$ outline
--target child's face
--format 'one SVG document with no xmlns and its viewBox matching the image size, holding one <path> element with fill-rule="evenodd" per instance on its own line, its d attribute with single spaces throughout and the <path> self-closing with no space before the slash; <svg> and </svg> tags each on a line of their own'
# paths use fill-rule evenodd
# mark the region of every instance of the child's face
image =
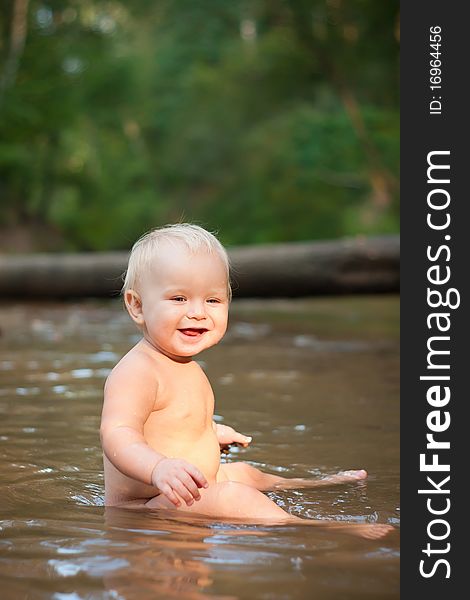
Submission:
<svg viewBox="0 0 470 600">
<path fill-rule="evenodd" d="M 169 244 L 162 248 L 156 260 L 140 285 L 138 294 L 132 290 L 126 292 L 126 303 L 131 317 L 143 330 L 145 338 L 158 350 L 169 357 L 179 361 L 184 361 L 219 342 L 227 328 L 229 302 L 226 270 L 221 259 L 217 255 L 204 252 L 192 254 L 183 246 Z"/>
</svg>

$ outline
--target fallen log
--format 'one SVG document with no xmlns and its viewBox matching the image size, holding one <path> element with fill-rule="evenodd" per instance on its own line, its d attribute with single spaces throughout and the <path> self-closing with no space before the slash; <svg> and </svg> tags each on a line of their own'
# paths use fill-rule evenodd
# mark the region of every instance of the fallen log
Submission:
<svg viewBox="0 0 470 600">
<path fill-rule="evenodd" d="M 241 247 L 229 249 L 229 255 L 233 267 L 232 278 L 235 297 L 294 297 L 323 294 L 398 292 L 399 288 L 399 236 L 367 237 L 329 241 L 313 242 L 299 242 Z M 118 295 L 122 284 L 121 276 L 126 267 L 128 252 L 111 252 L 107 253 L 9 255 L 0 255 L 0 297 L 37 298 L 107 297 Z"/>
</svg>

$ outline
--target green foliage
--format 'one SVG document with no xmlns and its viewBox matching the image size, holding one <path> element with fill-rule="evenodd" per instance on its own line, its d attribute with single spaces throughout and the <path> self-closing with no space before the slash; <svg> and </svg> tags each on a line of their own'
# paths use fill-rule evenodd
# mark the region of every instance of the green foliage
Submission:
<svg viewBox="0 0 470 600">
<path fill-rule="evenodd" d="M 61 234 L 58 249 L 102 250 L 128 247 L 136 237 L 153 226 L 179 220 L 196 221 L 221 232 L 222 240 L 229 244 L 326 238 L 398 230 L 398 178 L 397 2 L 302 0 L 200 0 L 196 1 L 140 0 L 131 3 L 109 0 L 29 1 L 23 48 L 12 45 L 15 7 L 22 2 L 11 0 L 0 21 L 0 228 L 48 226 Z"/>
</svg>

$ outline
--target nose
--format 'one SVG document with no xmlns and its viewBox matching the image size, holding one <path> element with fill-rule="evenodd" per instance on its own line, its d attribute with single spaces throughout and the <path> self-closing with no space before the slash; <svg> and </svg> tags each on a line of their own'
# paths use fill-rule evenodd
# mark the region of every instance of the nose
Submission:
<svg viewBox="0 0 470 600">
<path fill-rule="evenodd" d="M 204 303 L 199 301 L 192 301 L 188 306 L 187 317 L 191 319 L 202 320 L 206 318 Z"/>
</svg>

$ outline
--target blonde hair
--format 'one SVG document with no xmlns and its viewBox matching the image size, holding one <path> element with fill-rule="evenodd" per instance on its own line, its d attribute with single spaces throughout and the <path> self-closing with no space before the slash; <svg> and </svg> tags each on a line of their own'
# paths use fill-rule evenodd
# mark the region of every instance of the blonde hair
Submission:
<svg viewBox="0 0 470 600">
<path fill-rule="evenodd" d="M 227 283 L 229 300 L 231 300 L 232 294 L 230 282 L 230 264 L 226 250 L 214 234 L 197 225 L 185 223 L 170 224 L 150 231 L 139 238 L 132 247 L 129 257 L 127 269 L 123 275 L 124 282 L 121 293 L 125 292 L 130 289 L 135 289 L 141 275 L 145 271 L 150 267 L 152 261 L 158 253 L 162 243 L 183 243 L 191 253 L 205 252 L 218 255 L 224 264 L 227 275 Z"/>
</svg>

